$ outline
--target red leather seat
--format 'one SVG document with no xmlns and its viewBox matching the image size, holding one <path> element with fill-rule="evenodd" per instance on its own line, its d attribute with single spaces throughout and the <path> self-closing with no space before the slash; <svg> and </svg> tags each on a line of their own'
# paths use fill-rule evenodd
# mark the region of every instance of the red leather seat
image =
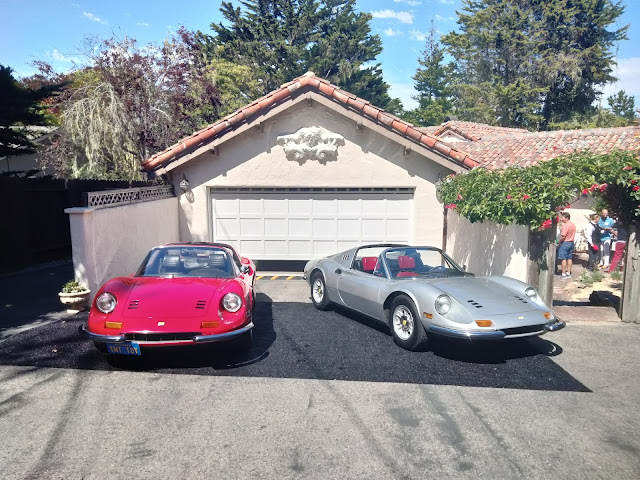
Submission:
<svg viewBox="0 0 640 480">
<path fill-rule="evenodd" d="M 417 276 L 417 273 L 411 270 L 415 269 L 416 262 L 414 258 L 407 256 L 398 256 L 398 264 L 401 271 L 396 275 L 396 278 L 403 277 Z"/>
<path fill-rule="evenodd" d="M 363 257 L 362 260 L 362 270 L 365 272 L 369 273 L 373 273 L 375 266 L 377 262 L 377 258 L 375 257 Z"/>
</svg>

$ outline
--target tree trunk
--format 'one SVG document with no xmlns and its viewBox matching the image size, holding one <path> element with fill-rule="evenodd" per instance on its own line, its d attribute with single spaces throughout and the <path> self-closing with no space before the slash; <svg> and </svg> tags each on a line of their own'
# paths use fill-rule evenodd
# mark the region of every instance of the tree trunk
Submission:
<svg viewBox="0 0 640 480">
<path fill-rule="evenodd" d="M 555 272 L 556 254 L 555 238 L 556 226 L 556 222 L 554 218 L 552 228 L 541 231 L 530 231 L 529 238 L 528 265 L 527 282 L 537 289 L 540 296 L 544 303 L 551 307 L 553 303 L 553 285 Z"/>
<path fill-rule="evenodd" d="M 624 262 L 624 275 L 619 315 L 623 322 L 640 323 L 640 244 L 638 241 L 638 233 L 636 227 L 631 227 L 629 238 L 627 244 L 627 251 Z"/>
</svg>

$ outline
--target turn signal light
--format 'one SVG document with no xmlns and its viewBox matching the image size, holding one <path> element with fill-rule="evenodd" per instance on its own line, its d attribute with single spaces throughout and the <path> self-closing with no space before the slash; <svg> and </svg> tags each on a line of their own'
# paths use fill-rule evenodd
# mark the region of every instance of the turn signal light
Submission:
<svg viewBox="0 0 640 480">
<path fill-rule="evenodd" d="M 476 320 L 475 323 L 480 327 L 493 327 L 494 325 L 492 321 L 490 320 Z"/>
<path fill-rule="evenodd" d="M 209 321 L 204 321 L 202 322 L 201 323 L 201 328 L 215 328 L 219 327 L 219 322 Z"/>
<path fill-rule="evenodd" d="M 434 318 L 433 317 L 433 314 L 429 313 L 423 312 L 424 317 L 430 319 Z"/>
<path fill-rule="evenodd" d="M 549 312 L 545 312 L 543 315 L 546 319 L 550 320 L 554 318 L 553 316 L 554 315 Z"/>
<path fill-rule="evenodd" d="M 120 322 L 107 321 L 106 323 L 105 321 L 105 328 L 118 329 L 122 328 L 122 323 Z"/>
</svg>

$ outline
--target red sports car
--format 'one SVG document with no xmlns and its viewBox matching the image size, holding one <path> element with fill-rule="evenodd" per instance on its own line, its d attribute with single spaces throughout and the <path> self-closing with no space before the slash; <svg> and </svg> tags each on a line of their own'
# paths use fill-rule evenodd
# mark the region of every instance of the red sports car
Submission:
<svg viewBox="0 0 640 480">
<path fill-rule="evenodd" d="M 98 349 L 116 354 L 141 355 L 141 346 L 150 347 L 188 345 L 236 339 L 241 347 L 248 348 L 252 339 L 254 296 L 255 266 L 251 260 L 239 256 L 230 245 L 215 243 L 181 243 L 152 248 L 134 275 L 110 279 L 98 291 L 91 306 L 87 324 L 80 327 L 81 333 L 94 341 Z"/>
</svg>

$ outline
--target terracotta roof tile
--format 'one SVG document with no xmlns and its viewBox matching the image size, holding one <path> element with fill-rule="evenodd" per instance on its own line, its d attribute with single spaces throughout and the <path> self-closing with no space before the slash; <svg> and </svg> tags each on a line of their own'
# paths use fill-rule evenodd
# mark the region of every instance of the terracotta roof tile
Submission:
<svg viewBox="0 0 640 480">
<path fill-rule="evenodd" d="M 640 127 L 621 127 L 617 128 L 602 128 L 581 130 L 538 132 L 515 133 L 510 135 L 489 135 L 477 141 L 466 143 L 464 148 L 475 160 L 480 161 L 480 166 L 493 169 L 501 169 L 512 165 L 528 166 L 563 155 L 581 151 L 590 151 L 600 153 L 607 153 L 613 150 L 629 150 L 640 149 Z"/>
<path fill-rule="evenodd" d="M 469 152 L 460 150 L 455 145 L 449 145 L 438 139 L 431 133 L 415 130 L 412 125 L 374 106 L 369 102 L 341 89 L 324 79 L 316 77 L 313 73 L 309 72 L 303 76 L 283 85 L 278 89 L 253 102 L 221 120 L 197 132 L 160 153 L 154 155 L 142 163 L 143 169 L 149 171 L 165 166 L 185 154 L 223 134 L 227 131 L 255 116 L 265 112 L 274 105 L 292 97 L 295 92 L 304 87 L 328 97 L 382 125 L 386 126 L 400 136 L 417 142 L 428 148 L 440 153 L 450 161 L 465 168 L 473 168 L 479 164 Z"/>
</svg>

